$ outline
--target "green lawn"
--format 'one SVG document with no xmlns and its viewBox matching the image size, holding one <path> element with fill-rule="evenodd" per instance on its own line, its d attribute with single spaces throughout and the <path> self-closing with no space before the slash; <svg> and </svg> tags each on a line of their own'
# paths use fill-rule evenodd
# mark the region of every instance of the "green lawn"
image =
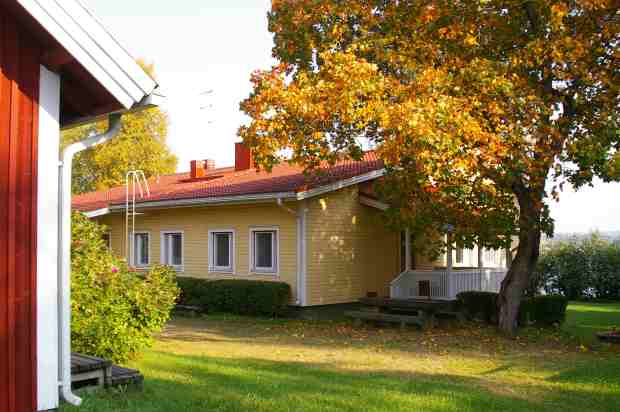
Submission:
<svg viewBox="0 0 620 412">
<path fill-rule="evenodd" d="M 576 337 L 586 343 L 592 343 L 595 339 L 595 332 L 604 330 L 608 330 L 616 328 L 620 330 L 620 303 L 610 303 L 600 304 L 576 302 L 572 302 L 567 309 L 567 319 L 562 328 L 568 333 Z"/>
<path fill-rule="evenodd" d="M 121 391 L 102 392 L 86 396 L 80 412 L 135 411 L 147 412 L 198 411 L 428 411 L 618 411 L 620 403 L 620 351 L 610 346 L 583 347 L 577 340 L 566 338 L 569 332 L 584 338 L 597 328 L 620 323 L 620 305 L 571 304 L 567 324 L 562 331 L 527 330 L 519 339 L 509 340 L 497 335 L 493 329 L 474 324 L 463 327 L 448 324 L 431 331 L 421 332 L 414 329 L 402 332 L 396 328 L 355 328 L 344 322 L 275 321 L 236 317 L 214 316 L 198 319 L 178 318 L 171 322 L 154 347 L 141 359 L 130 364 L 144 372 L 146 380 L 143 392 Z M 61 412 L 77 410 L 65 406 Z"/>
</svg>

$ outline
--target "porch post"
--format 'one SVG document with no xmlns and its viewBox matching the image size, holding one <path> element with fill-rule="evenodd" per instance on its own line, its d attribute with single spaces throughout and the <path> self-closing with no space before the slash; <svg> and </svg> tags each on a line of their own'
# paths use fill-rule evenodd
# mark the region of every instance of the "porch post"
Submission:
<svg viewBox="0 0 620 412">
<path fill-rule="evenodd" d="M 508 269 L 510 268 L 512 261 L 512 253 L 510 247 L 509 247 L 505 249 L 505 268 Z"/>
<path fill-rule="evenodd" d="M 447 235 L 446 263 L 446 271 L 448 282 L 448 298 L 451 299 L 453 298 L 453 290 L 452 269 L 453 265 L 452 258 L 453 251 L 452 244 L 452 237 L 450 231 Z"/>
<path fill-rule="evenodd" d="M 412 266 L 411 251 L 411 239 L 410 230 L 408 227 L 405 231 L 405 250 L 406 248 L 405 256 L 406 260 L 405 265 L 405 269 L 408 271 L 414 269 L 410 266 Z"/>
</svg>

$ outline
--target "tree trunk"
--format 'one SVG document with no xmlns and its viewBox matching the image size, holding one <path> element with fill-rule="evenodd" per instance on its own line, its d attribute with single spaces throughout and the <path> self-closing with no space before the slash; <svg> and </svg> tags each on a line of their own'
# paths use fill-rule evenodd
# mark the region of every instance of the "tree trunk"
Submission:
<svg viewBox="0 0 620 412">
<path fill-rule="evenodd" d="M 541 235 L 540 223 L 541 209 L 535 206 L 538 202 L 531 199 L 531 194 L 520 190 L 517 194 L 520 208 L 520 223 L 519 242 L 516 255 L 501 286 L 498 303 L 499 309 L 499 329 L 510 336 L 514 336 L 517 332 L 519 308 L 524 291 L 529 284 L 529 280 L 538 260 Z"/>
</svg>

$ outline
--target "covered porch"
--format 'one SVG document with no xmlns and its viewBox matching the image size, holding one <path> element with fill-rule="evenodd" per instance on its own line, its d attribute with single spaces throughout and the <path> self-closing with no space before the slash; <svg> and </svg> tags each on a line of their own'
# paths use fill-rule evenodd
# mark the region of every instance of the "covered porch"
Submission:
<svg viewBox="0 0 620 412">
<path fill-rule="evenodd" d="M 511 259 L 511 250 L 486 250 L 482 248 L 469 249 L 455 248 L 449 245 L 445 254 L 435 262 L 416 262 L 416 257 L 412 247 L 410 234 L 406 230 L 401 237 L 401 273 L 390 282 L 390 299 L 399 299 L 455 300 L 458 294 L 465 291 L 476 291 L 499 292 L 502 282 L 506 275 Z"/>
</svg>

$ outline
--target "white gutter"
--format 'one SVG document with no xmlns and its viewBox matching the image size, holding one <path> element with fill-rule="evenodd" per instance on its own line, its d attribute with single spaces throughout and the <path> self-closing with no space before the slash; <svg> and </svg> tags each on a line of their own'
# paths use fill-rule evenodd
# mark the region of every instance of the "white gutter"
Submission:
<svg viewBox="0 0 620 412">
<path fill-rule="evenodd" d="M 322 186 L 302 192 L 297 193 L 297 200 L 300 200 L 320 195 L 326 193 L 334 191 L 371 180 L 376 179 L 385 175 L 385 169 L 378 169 L 373 171 L 346 179 L 338 181 L 332 184 Z"/>
<path fill-rule="evenodd" d="M 108 141 L 117 135 L 121 129 L 121 114 L 109 115 L 109 128 L 105 133 L 93 136 L 71 145 L 64 149 L 60 166 L 61 177 L 59 191 L 59 217 L 61 229 L 59 233 L 59 265 L 60 269 L 59 284 L 59 318 L 60 332 L 59 336 L 60 370 L 59 382 L 61 389 L 61 395 L 64 400 L 72 405 L 79 406 L 82 400 L 71 391 L 71 273 L 71 197 L 72 163 L 74 157 L 77 153 Z"/>
<path fill-rule="evenodd" d="M 189 207 L 216 204 L 214 205 L 225 204 L 245 203 L 264 202 L 272 202 L 278 199 L 295 199 L 295 192 L 282 192 L 278 193 L 256 194 L 244 195 L 198 198 L 167 200 L 140 202 L 135 205 L 139 209 L 158 208 L 179 207 Z M 125 204 L 117 204 L 109 207 L 110 212 L 125 210 Z"/>
<path fill-rule="evenodd" d="M 110 210 L 106 207 L 107 208 L 102 208 L 94 210 L 88 212 L 84 212 L 85 216 L 90 219 L 106 215 L 110 213 Z"/>
<path fill-rule="evenodd" d="M 296 217 L 297 235 L 297 288 L 297 294 L 296 304 L 302 306 L 306 306 L 306 222 L 308 209 L 306 208 L 305 201 L 302 201 L 300 205 L 301 209 L 297 211 L 284 205 L 282 198 L 277 198 L 277 206 Z"/>
<path fill-rule="evenodd" d="M 166 98 L 162 93 L 158 87 L 150 95 L 146 96 L 139 102 L 135 104 L 129 111 L 134 113 L 156 107 L 161 107 Z M 64 122 L 61 126 L 61 130 L 66 130 L 87 124 L 93 123 L 97 121 L 103 120 L 110 115 L 117 113 L 122 114 L 128 112 L 128 110 L 121 109 L 117 111 L 95 116 L 87 116 L 72 118 Z"/>
<path fill-rule="evenodd" d="M 388 210 L 389 206 L 390 205 L 384 202 L 383 202 L 362 194 L 360 194 L 359 197 L 359 202 L 364 205 L 378 209 L 382 211 Z"/>
</svg>

